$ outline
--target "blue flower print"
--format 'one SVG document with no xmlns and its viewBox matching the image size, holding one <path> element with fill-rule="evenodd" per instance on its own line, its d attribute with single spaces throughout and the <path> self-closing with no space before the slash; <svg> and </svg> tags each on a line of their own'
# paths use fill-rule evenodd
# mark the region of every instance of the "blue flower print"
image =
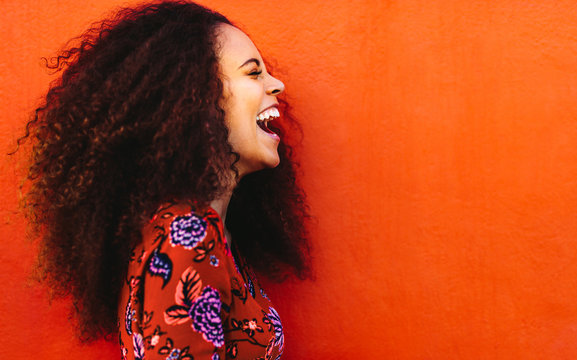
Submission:
<svg viewBox="0 0 577 360">
<path fill-rule="evenodd" d="M 172 269 L 173 266 L 171 261 L 167 254 L 161 253 L 156 249 L 153 253 L 150 260 L 149 265 L 149 272 L 155 276 L 159 276 L 163 278 L 163 283 L 162 288 L 164 288 L 169 281 L 171 277 Z"/>
<path fill-rule="evenodd" d="M 269 298 L 262 288 L 260 288 L 260 292 L 261 296 L 269 301 L 271 300 Z"/>
<path fill-rule="evenodd" d="M 220 360 L 220 358 L 219 354 L 215 352 L 215 354 L 214 352 L 211 358 L 211 360 Z"/>
<path fill-rule="evenodd" d="M 250 277 L 247 277 L 247 283 L 249 292 L 254 299 L 256 295 L 254 285 Z"/>
<path fill-rule="evenodd" d="M 167 360 L 178 360 L 180 356 L 181 350 L 179 349 L 172 349 L 169 355 L 166 359 Z"/>
<path fill-rule="evenodd" d="M 211 255 L 210 258 L 210 265 L 215 266 L 213 267 L 217 267 L 219 266 L 219 262 L 218 258 L 214 255 Z"/>
<path fill-rule="evenodd" d="M 220 347 L 224 345 L 224 336 L 222 320 L 220 314 L 222 305 L 219 292 L 210 286 L 206 286 L 201 294 L 195 301 L 189 312 L 189 316 L 193 319 L 193 329 L 196 331 L 201 333 L 206 341 L 210 342 L 216 347 Z"/>
<path fill-rule="evenodd" d="M 170 241 L 173 246 L 182 246 L 186 249 L 191 250 L 206 237 L 207 222 L 194 214 L 189 215 L 176 217 L 172 222 L 170 226 Z"/>
<path fill-rule="evenodd" d="M 238 274 L 242 276 L 242 273 L 241 275 L 240 269 L 237 263 L 235 258 L 233 257 L 232 256 L 233 263 Z"/>
</svg>

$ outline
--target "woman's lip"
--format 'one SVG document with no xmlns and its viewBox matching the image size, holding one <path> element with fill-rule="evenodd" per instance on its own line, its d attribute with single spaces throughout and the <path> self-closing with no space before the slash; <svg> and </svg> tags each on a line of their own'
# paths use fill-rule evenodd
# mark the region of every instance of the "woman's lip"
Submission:
<svg viewBox="0 0 577 360">
<path fill-rule="evenodd" d="M 270 133 L 264 130 L 257 125 L 258 130 L 272 138 L 277 140 L 280 141 L 280 136 L 274 132 Z"/>
</svg>

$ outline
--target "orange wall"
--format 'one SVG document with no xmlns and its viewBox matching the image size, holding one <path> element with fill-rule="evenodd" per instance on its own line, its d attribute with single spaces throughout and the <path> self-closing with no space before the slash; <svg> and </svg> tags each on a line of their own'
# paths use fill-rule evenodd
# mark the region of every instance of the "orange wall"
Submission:
<svg viewBox="0 0 577 360">
<path fill-rule="evenodd" d="M 340 0 L 323 1 L 203 0 L 245 27 L 266 56 L 279 62 L 294 107 L 304 122 L 303 178 L 317 222 L 312 239 L 315 245 L 316 282 L 292 283 L 269 288 L 286 325 L 287 345 L 286 359 L 570 359 L 577 357 L 577 59 L 577 5 L 575 1 L 376 0 L 364 1 Z M 5 285 L 0 301 L 0 359 L 118 358 L 116 345 L 103 342 L 88 348 L 75 344 L 62 301 L 48 306 L 42 289 L 24 286 L 35 250 L 23 238 L 24 224 L 17 212 L 17 168 L 14 161 L 1 156 L 0 202 L 0 281 Z M 0 153 L 7 153 L 50 79 L 40 65 L 39 57 L 49 55 L 120 1 L 25 0 L 3 0 L 0 15 Z"/>
</svg>

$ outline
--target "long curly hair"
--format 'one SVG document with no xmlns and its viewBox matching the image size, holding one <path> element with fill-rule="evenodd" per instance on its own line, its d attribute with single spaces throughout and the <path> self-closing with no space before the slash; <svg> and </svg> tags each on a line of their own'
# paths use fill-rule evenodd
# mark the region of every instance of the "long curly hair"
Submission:
<svg viewBox="0 0 577 360">
<path fill-rule="evenodd" d="M 33 145 L 28 179 L 31 185 L 24 200 L 35 231 L 41 237 L 38 267 L 39 278 L 49 285 L 56 296 L 72 295 L 80 338 L 89 341 L 117 331 L 116 312 L 131 250 L 141 241 L 140 228 L 162 203 L 174 199 L 192 199 L 202 204 L 207 204 L 224 193 L 239 157 L 229 145 L 223 110 L 219 105 L 223 88 L 219 75 L 215 29 L 220 23 L 232 24 L 224 16 L 193 3 L 172 1 L 121 9 L 112 17 L 95 24 L 45 64 L 48 68 L 60 73 L 26 127 L 26 134 L 21 140 L 29 139 Z M 281 163 L 277 168 L 264 170 L 244 177 L 234 191 L 227 211 L 227 226 L 233 237 L 239 253 L 258 271 L 280 280 L 292 273 L 303 279 L 310 275 L 306 223 L 309 217 L 304 194 L 295 181 L 296 165 L 291 159 L 291 149 L 282 142 L 279 148 Z M 283 118 L 292 119 L 288 111 Z"/>
</svg>

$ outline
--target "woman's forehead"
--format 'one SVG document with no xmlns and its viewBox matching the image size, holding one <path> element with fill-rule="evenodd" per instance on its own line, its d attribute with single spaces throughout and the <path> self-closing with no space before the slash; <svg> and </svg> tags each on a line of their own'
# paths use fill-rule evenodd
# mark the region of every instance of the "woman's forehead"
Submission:
<svg viewBox="0 0 577 360">
<path fill-rule="evenodd" d="M 231 25 L 223 24 L 218 26 L 217 37 L 219 45 L 219 58 L 222 65 L 237 68 L 244 64 L 248 59 L 255 58 L 259 60 L 262 64 L 262 60 L 258 50 L 250 38 L 241 30 Z"/>
</svg>

